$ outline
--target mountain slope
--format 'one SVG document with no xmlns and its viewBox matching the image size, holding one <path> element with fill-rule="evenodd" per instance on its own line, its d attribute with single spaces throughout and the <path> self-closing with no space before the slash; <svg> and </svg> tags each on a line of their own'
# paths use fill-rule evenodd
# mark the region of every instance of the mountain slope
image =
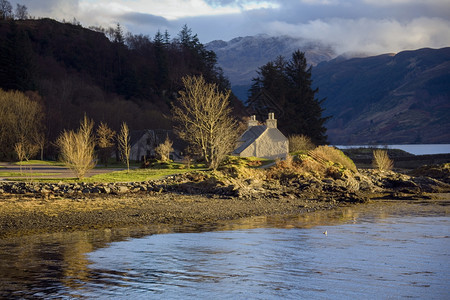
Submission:
<svg viewBox="0 0 450 300">
<path fill-rule="evenodd" d="M 267 35 L 258 35 L 254 36 L 238 37 L 227 42 L 219 40 L 213 41 L 205 45 L 207 49 L 214 51 L 217 54 L 219 67 L 221 67 L 233 86 L 246 85 L 251 84 L 252 78 L 256 76 L 256 70 L 268 62 L 274 60 L 280 55 L 289 58 L 294 51 L 299 49 L 304 52 L 309 64 L 315 65 L 319 62 L 332 59 L 336 56 L 332 48 L 322 44 L 308 40 L 292 38 L 287 36 L 272 37 Z"/>
<path fill-rule="evenodd" d="M 327 124 L 329 141 L 335 144 L 365 144 L 376 143 L 380 144 L 399 143 L 450 143 L 450 47 L 441 49 L 424 49 L 401 52 L 395 55 L 388 54 L 372 57 L 344 60 L 336 59 L 328 62 L 324 62 L 313 68 L 313 84 L 319 88 L 319 98 L 327 98 L 324 104 L 325 108 L 325 114 L 334 116 Z"/>
</svg>

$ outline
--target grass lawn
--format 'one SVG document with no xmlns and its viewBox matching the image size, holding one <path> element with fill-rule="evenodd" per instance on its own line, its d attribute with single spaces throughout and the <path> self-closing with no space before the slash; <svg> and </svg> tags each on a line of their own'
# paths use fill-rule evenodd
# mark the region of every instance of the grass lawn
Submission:
<svg viewBox="0 0 450 300">
<path fill-rule="evenodd" d="M 13 164 L 25 166 L 31 165 L 41 165 L 58 166 L 63 166 L 65 165 L 61 162 L 57 161 L 52 161 L 34 160 L 30 160 L 28 161 L 17 162 Z"/>
<path fill-rule="evenodd" d="M 132 169 L 128 172 L 127 170 L 110 172 L 107 173 L 94 175 L 90 177 L 86 177 L 81 180 L 74 178 L 39 178 L 34 176 L 52 175 L 48 173 L 43 173 L 33 176 L 33 182 L 44 182 L 53 183 L 57 182 L 70 183 L 76 182 L 95 183 L 125 182 L 135 182 L 153 180 L 162 178 L 166 176 L 183 173 L 195 170 L 200 171 L 206 169 Z M 9 180 L 18 181 L 24 181 L 28 180 L 24 177 L 13 178 L 9 178 Z M 9 173 L 13 175 L 6 175 L 9 176 L 23 176 L 19 173 Z M 32 173 L 33 175 L 39 173 Z"/>
<path fill-rule="evenodd" d="M 121 171 L 117 171 L 108 173 L 100 174 L 89 177 L 82 180 L 84 182 L 122 182 L 145 181 L 163 178 L 166 176 L 188 172 L 193 170 L 191 169 L 133 169 L 128 172 L 127 170 Z"/>
</svg>

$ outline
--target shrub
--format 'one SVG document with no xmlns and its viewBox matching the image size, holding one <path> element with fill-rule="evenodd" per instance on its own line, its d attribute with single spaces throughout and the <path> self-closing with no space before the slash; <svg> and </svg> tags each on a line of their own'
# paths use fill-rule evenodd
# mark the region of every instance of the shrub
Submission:
<svg viewBox="0 0 450 300">
<path fill-rule="evenodd" d="M 378 149 L 377 149 L 373 151 L 373 159 L 372 163 L 374 167 L 380 169 L 378 170 L 383 171 L 392 170 L 393 166 L 393 161 L 390 159 L 386 150 Z"/>
<path fill-rule="evenodd" d="M 315 145 L 314 145 L 309 137 L 305 135 L 300 135 L 297 134 L 289 136 L 289 151 L 290 153 L 304 150 L 311 150 L 315 148 Z"/>
<path fill-rule="evenodd" d="M 172 149 L 173 142 L 167 137 L 164 143 L 163 143 L 159 145 L 155 148 L 155 152 L 159 155 L 160 159 L 164 162 L 169 160 L 170 152 L 174 151 L 173 150 L 173 147 Z"/>
<path fill-rule="evenodd" d="M 60 150 L 61 161 L 69 168 L 75 172 L 77 178 L 81 179 L 91 169 L 95 167 L 95 158 L 94 154 L 95 140 L 93 134 L 93 122 L 85 116 L 77 132 L 71 131 L 64 131 L 58 139 L 57 144 Z"/>
<path fill-rule="evenodd" d="M 114 138 L 116 134 L 115 130 L 110 129 L 106 123 L 100 122 L 100 124 L 96 131 L 97 136 L 96 139 L 97 144 L 99 148 L 99 152 L 100 160 L 106 167 L 108 163 L 108 160 L 111 156 L 114 144 Z"/>
</svg>

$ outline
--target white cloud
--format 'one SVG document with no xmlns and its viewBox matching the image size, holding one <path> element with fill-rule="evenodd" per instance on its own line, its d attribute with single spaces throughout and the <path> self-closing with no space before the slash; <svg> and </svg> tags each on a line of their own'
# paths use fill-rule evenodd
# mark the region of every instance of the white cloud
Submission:
<svg viewBox="0 0 450 300">
<path fill-rule="evenodd" d="M 438 48 L 450 45 L 450 21 L 437 18 L 417 18 L 405 23 L 390 19 L 371 19 L 363 18 L 354 20 L 352 19 L 341 19 L 337 18 L 326 21 L 317 19 L 304 24 L 288 24 L 284 22 L 273 22 L 267 25 L 267 31 L 274 35 L 285 34 L 293 36 L 320 40 L 326 43 L 330 43 L 335 46 L 338 53 L 353 52 L 363 52 L 372 54 L 376 54 L 388 52 L 398 52 L 404 50 L 426 47 Z"/>
<path fill-rule="evenodd" d="M 100 8 L 107 13 L 116 13 L 132 11 L 138 13 L 143 13 L 160 16 L 166 19 L 171 20 L 188 17 L 223 15 L 240 13 L 241 10 L 239 6 L 235 5 L 217 6 L 211 6 L 203 0 L 186 0 L 182 1 L 176 0 L 167 0 L 163 1 L 157 0 L 112 1 L 108 0 L 99 0 L 95 1 L 89 0 L 81 0 L 80 5 L 83 9 L 85 13 L 91 10 L 97 10 Z"/>
</svg>

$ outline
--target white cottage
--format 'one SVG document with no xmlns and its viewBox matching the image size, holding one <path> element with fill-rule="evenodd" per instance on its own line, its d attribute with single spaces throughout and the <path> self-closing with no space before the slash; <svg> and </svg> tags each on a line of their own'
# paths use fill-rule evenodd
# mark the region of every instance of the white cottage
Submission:
<svg viewBox="0 0 450 300">
<path fill-rule="evenodd" d="M 247 130 L 244 132 L 238 140 L 237 147 L 232 154 L 243 157 L 251 157 L 251 156 L 263 158 L 274 159 L 278 158 L 283 159 L 288 155 L 289 147 L 288 139 L 281 132 L 277 127 L 277 121 L 274 117 L 274 113 L 269 113 L 268 118 L 264 125 L 259 125 L 256 116 L 252 116 L 249 121 Z"/>
</svg>

